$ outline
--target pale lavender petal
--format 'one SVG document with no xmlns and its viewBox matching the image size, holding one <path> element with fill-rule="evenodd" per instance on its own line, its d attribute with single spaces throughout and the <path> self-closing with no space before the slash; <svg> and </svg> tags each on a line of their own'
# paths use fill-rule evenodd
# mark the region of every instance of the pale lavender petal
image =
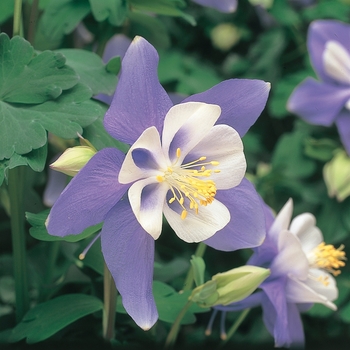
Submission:
<svg viewBox="0 0 350 350">
<path fill-rule="evenodd" d="M 108 213 L 103 226 L 101 237 L 102 250 L 107 266 L 113 277 L 117 288 L 122 297 L 123 304 L 127 312 L 142 329 L 147 330 L 151 328 L 157 320 L 158 315 L 154 299 L 152 293 L 153 267 L 154 261 L 154 239 L 146 232 L 142 228 L 137 221 L 133 213 L 127 200 L 126 199 L 121 201 Z"/>
<path fill-rule="evenodd" d="M 123 59 L 120 78 L 112 103 L 105 116 L 104 123 L 106 130 L 115 138 L 123 142 L 131 144 L 135 142 L 142 132 L 149 127 L 154 126 L 161 132 L 164 118 L 172 104 L 167 94 L 159 82 L 157 74 L 158 60 L 158 55 L 154 47 L 141 37 L 136 37 L 131 44 Z"/>
<path fill-rule="evenodd" d="M 72 180 L 63 192 L 52 208 L 49 217 L 47 226 L 49 234 L 58 236 L 62 236 L 81 233 L 86 228 L 96 224 L 102 222 L 105 218 L 109 210 L 119 201 L 126 191 L 128 187 L 127 185 L 121 185 L 118 181 L 118 174 L 122 163 L 124 159 L 124 154 L 119 150 L 112 148 L 105 148 L 97 153 L 80 171 Z"/>
<path fill-rule="evenodd" d="M 231 13 L 235 11 L 236 11 L 237 5 L 237 0 L 191 0 L 194 2 L 200 5 L 207 7 L 213 8 L 221 12 L 226 13 Z"/>
<path fill-rule="evenodd" d="M 349 156 L 350 154 L 350 111 L 343 109 L 338 116 L 335 122 L 337 126 L 340 137 L 344 147 L 348 154 Z"/>
<path fill-rule="evenodd" d="M 307 43 L 310 59 L 315 70 L 320 78 L 325 82 L 329 83 L 333 83 L 336 81 L 332 78 L 325 72 L 323 62 L 323 54 L 327 41 L 336 41 L 340 43 L 343 47 L 349 50 L 350 46 L 350 26 L 347 24 L 332 20 L 318 20 L 311 23 L 309 29 Z"/>
<path fill-rule="evenodd" d="M 269 331 L 273 334 L 275 341 L 275 347 L 287 346 L 288 347 L 291 343 L 291 338 L 289 333 L 288 320 L 288 311 L 287 302 L 285 294 L 285 275 L 282 278 L 276 279 L 263 282 L 261 287 L 265 292 L 268 300 L 262 301 L 263 312 L 263 316 L 264 322 Z"/>
<path fill-rule="evenodd" d="M 317 81 L 312 78 L 307 78 L 294 90 L 288 101 L 287 106 L 288 110 L 298 115 L 309 123 L 314 124 L 329 126 L 333 123 L 337 116 L 350 98 L 350 88 L 345 89 L 339 86 L 322 83 Z"/>
<path fill-rule="evenodd" d="M 218 191 L 216 198 L 224 204 L 229 210 L 231 215 L 231 219 L 227 226 L 205 241 L 206 244 L 216 249 L 224 251 L 231 251 L 239 249 L 255 247 L 260 245 L 263 241 L 266 235 L 265 228 L 265 220 L 260 198 L 253 186 L 248 180 L 243 179 L 240 185 L 228 190 Z"/>
<path fill-rule="evenodd" d="M 296 304 L 292 303 L 287 303 L 288 326 L 290 339 L 291 341 L 291 346 L 294 348 L 299 348 L 299 349 L 304 347 L 305 340 L 303 326 L 298 306 Z"/>
<path fill-rule="evenodd" d="M 234 128 L 240 135 L 242 137 L 255 122 L 260 115 L 266 104 L 270 88 L 270 84 L 260 80 L 236 79 L 231 79 L 222 82 L 204 92 L 186 98 L 183 102 L 194 101 L 220 105 L 221 109 L 221 114 L 216 124 L 226 124 Z"/>
</svg>

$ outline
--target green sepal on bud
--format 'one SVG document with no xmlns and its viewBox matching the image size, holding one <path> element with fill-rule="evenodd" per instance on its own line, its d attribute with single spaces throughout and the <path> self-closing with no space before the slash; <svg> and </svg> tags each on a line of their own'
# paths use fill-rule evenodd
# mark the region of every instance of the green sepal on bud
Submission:
<svg viewBox="0 0 350 350">
<path fill-rule="evenodd" d="M 252 294 L 255 290 L 270 274 L 270 270 L 264 268 L 246 265 L 241 267 L 233 269 L 223 273 L 219 273 L 213 276 L 211 280 L 194 289 L 189 299 L 202 307 L 212 307 L 218 305 L 227 305 L 241 300 Z"/>
<path fill-rule="evenodd" d="M 62 155 L 53 163 L 49 166 L 54 170 L 58 171 L 70 176 L 75 176 L 87 163 L 97 152 L 95 148 L 90 142 L 79 135 L 80 141 L 81 146 L 78 146 L 66 149 Z"/>
<path fill-rule="evenodd" d="M 329 197 L 336 197 L 339 203 L 346 199 L 350 194 L 350 158 L 344 150 L 337 150 L 332 160 L 325 164 L 323 171 L 323 175 L 327 188 Z"/>
</svg>

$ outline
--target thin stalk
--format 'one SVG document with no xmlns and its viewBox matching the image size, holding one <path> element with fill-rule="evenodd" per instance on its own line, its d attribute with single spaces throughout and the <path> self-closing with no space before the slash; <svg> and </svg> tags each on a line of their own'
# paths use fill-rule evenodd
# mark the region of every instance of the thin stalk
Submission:
<svg viewBox="0 0 350 350">
<path fill-rule="evenodd" d="M 103 321 L 103 336 L 105 340 L 111 341 L 114 337 L 114 330 L 116 310 L 117 292 L 114 281 L 106 264 L 104 266 L 104 298 Z"/>
<path fill-rule="evenodd" d="M 193 274 L 193 270 L 192 265 L 189 270 L 183 286 L 183 291 L 191 290 L 193 287 L 194 278 Z M 204 254 L 207 246 L 203 243 L 202 242 L 198 244 L 196 251 L 194 255 L 198 257 L 203 257 Z"/>
<path fill-rule="evenodd" d="M 239 317 L 238 318 L 227 333 L 227 337 L 222 342 L 220 345 L 220 348 L 224 346 L 235 333 L 238 328 L 242 323 L 243 322 L 250 311 L 251 309 L 249 308 L 244 310 L 243 310 Z"/>
<path fill-rule="evenodd" d="M 12 242 L 13 252 L 13 261 L 15 285 L 16 305 L 16 320 L 19 323 L 29 308 L 28 278 L 27 269 L 26 248 L 25 227 L 25 218 L 23 202 L 24 182 L 26 168 L 23 165 L 9 170 L 8 177 L 8 190 L 10 199 L 11 221 Z"/>
<path fill-rule="evenodd" d="M 38 18 L 38 10 L 39 0 L 33 0 L 30 11 L 29 22 L 28 26 L 28 30 L 27 39 L 33 46 L 35 38 L 35 33 L 36 25 Z"/>
<path fill-rule="evenodd" d="M 175 343 L 178 333 L 180 326 L 181 321 L 193 303 L 190 299 L 180 312 L 172 326 L 170 331 L 166 339 L 165 345 L 164 349 L 171 349 L 172 347 Z"/>
<path fill-rule="evenodd" d="M 18 35 L 20 35 L 21 31 L 21 20 L 22 4 L 22 0 L 15 0 L 14 3 L 14 10 L 13 29 L 13 36 Z"/>
</svg>

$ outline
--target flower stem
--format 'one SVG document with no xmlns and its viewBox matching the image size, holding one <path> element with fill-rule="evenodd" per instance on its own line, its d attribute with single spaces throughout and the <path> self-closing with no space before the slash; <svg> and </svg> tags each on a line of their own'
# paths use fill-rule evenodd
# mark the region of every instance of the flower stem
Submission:
<svg viewBox="0 0 350 350">
<path fill-rule="evenodd" d="M 193 269 L 194 268 L 190 267 L 185 282 L 184 281 L 183 291 L 191 290 L 193 287 L 194 276 L 193 273 Z M 204 254 L 207 246 L 204 243 L 200 242 L 197 247 L 196 251 L 194 255 L 198 257 L 203 257 Z"/>
<path fill-rule="evenodd" d="M 21 29 L 21 18 L 22 4 L 22 0 L 15 0 L 14 3 L 14 10 L 13 29 L 13 36 L 18 35 L 20 35 Z"/>
<path fill-rule="evenodd" d="M 246 308 L 248 309 L 243 310 L 241 314 L 240 314 L 238 318 L 232 326 L 228 332 L 227 335 L 226 339 L 222 341 L 221 345 L 220 343 L 220 348 L 224 346 L 235 333 L 238 328 L 242 323 L 245 319 L 251 309 L 250 308 Z"/>
<path fill-rule="evenodd" d="M 177 337 L 180 326 L 181 321 L 189 309 L 193 302 L 190 299 L 185 305 L 178 315 L 175 321 L 172 326 L 170 331 L 166 339 L 165 345 L 164 349 L 171 349 L 175 342 Z"/>
<path fill-rule="evenodd" d="M 36 26 L 38 19 L 38 8 L 39 0 L 33 0 L 30 11 L 29 23 L 28 27 L 27 38 L 29 42 L 33 45 L 34 44 L 35 36 L 35 32 Z"/>
<path fill-rule="evenodd" d="M 103 336 L 105 340 L 111 341 L 114 337 L 114 330 L 116 310 L 117 290 L 114 281 L 108 268 L 106 264 L 104 266 L 104 299 L 103 322 Z"/>
<path fill-rule="evenodd" d="M 8 188 L 10 200 L 11 222 L 12 241 L 13 251 L 13 261 L 15 285 L 16 305 L 16 319 L 19 323 L 29 308 L 28 278 L 27 271 L 26 249 L 25 228 L 25 219 L 23 203 L 24 181 L 26 168 L 23 165 L 9 170 L 8 177 Z"/>
</svg>

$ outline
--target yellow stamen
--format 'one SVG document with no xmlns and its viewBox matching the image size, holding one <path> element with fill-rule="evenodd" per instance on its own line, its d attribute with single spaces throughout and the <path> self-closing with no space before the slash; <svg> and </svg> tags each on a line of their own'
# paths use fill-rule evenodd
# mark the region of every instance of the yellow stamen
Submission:
<svg viewBox="0 0 350 350">
<path fill-rule="evenodd" d="M 344 260 L 346 260 L 344 249 L 344 245 L 342 245 L 337 249 L 332 245 L 327 245 L 322 241 L 313 251 L 314 258 L 312 262 L 315 267 L 323 269 L 331 273 L 335 276 L 339 275 L 342 272 L 338 269 L 345 266 Z"/>
<path fill-rule="evenodd" d="M 155 177 L 159 183 L 165 181 L 169 184 L 170 189 L 174 196 L 167 201 L 170 204 L 177 200 L 182 209 L 181 218 L 185 219 L 188 212 L 188 208 L 198 214 L 199 205 L 206 206 L 214 201 L 214 198 L 216 194 L 216 185 L 214 181 L 206 178 L 210 178 L 213 173 L 219 173 L 221 170 L 207 168 L 219 165 L 219 161 L 212 161 L 204 162 L 208 158 L 204 156 L 185 164 L 179 165 L 177 163 L 181 155 L 181 149 L 177 147 L 176 154 L 177 158 L 174 163 L 166 168 L 163 176 L 159 175 Z"/>
</svg>

